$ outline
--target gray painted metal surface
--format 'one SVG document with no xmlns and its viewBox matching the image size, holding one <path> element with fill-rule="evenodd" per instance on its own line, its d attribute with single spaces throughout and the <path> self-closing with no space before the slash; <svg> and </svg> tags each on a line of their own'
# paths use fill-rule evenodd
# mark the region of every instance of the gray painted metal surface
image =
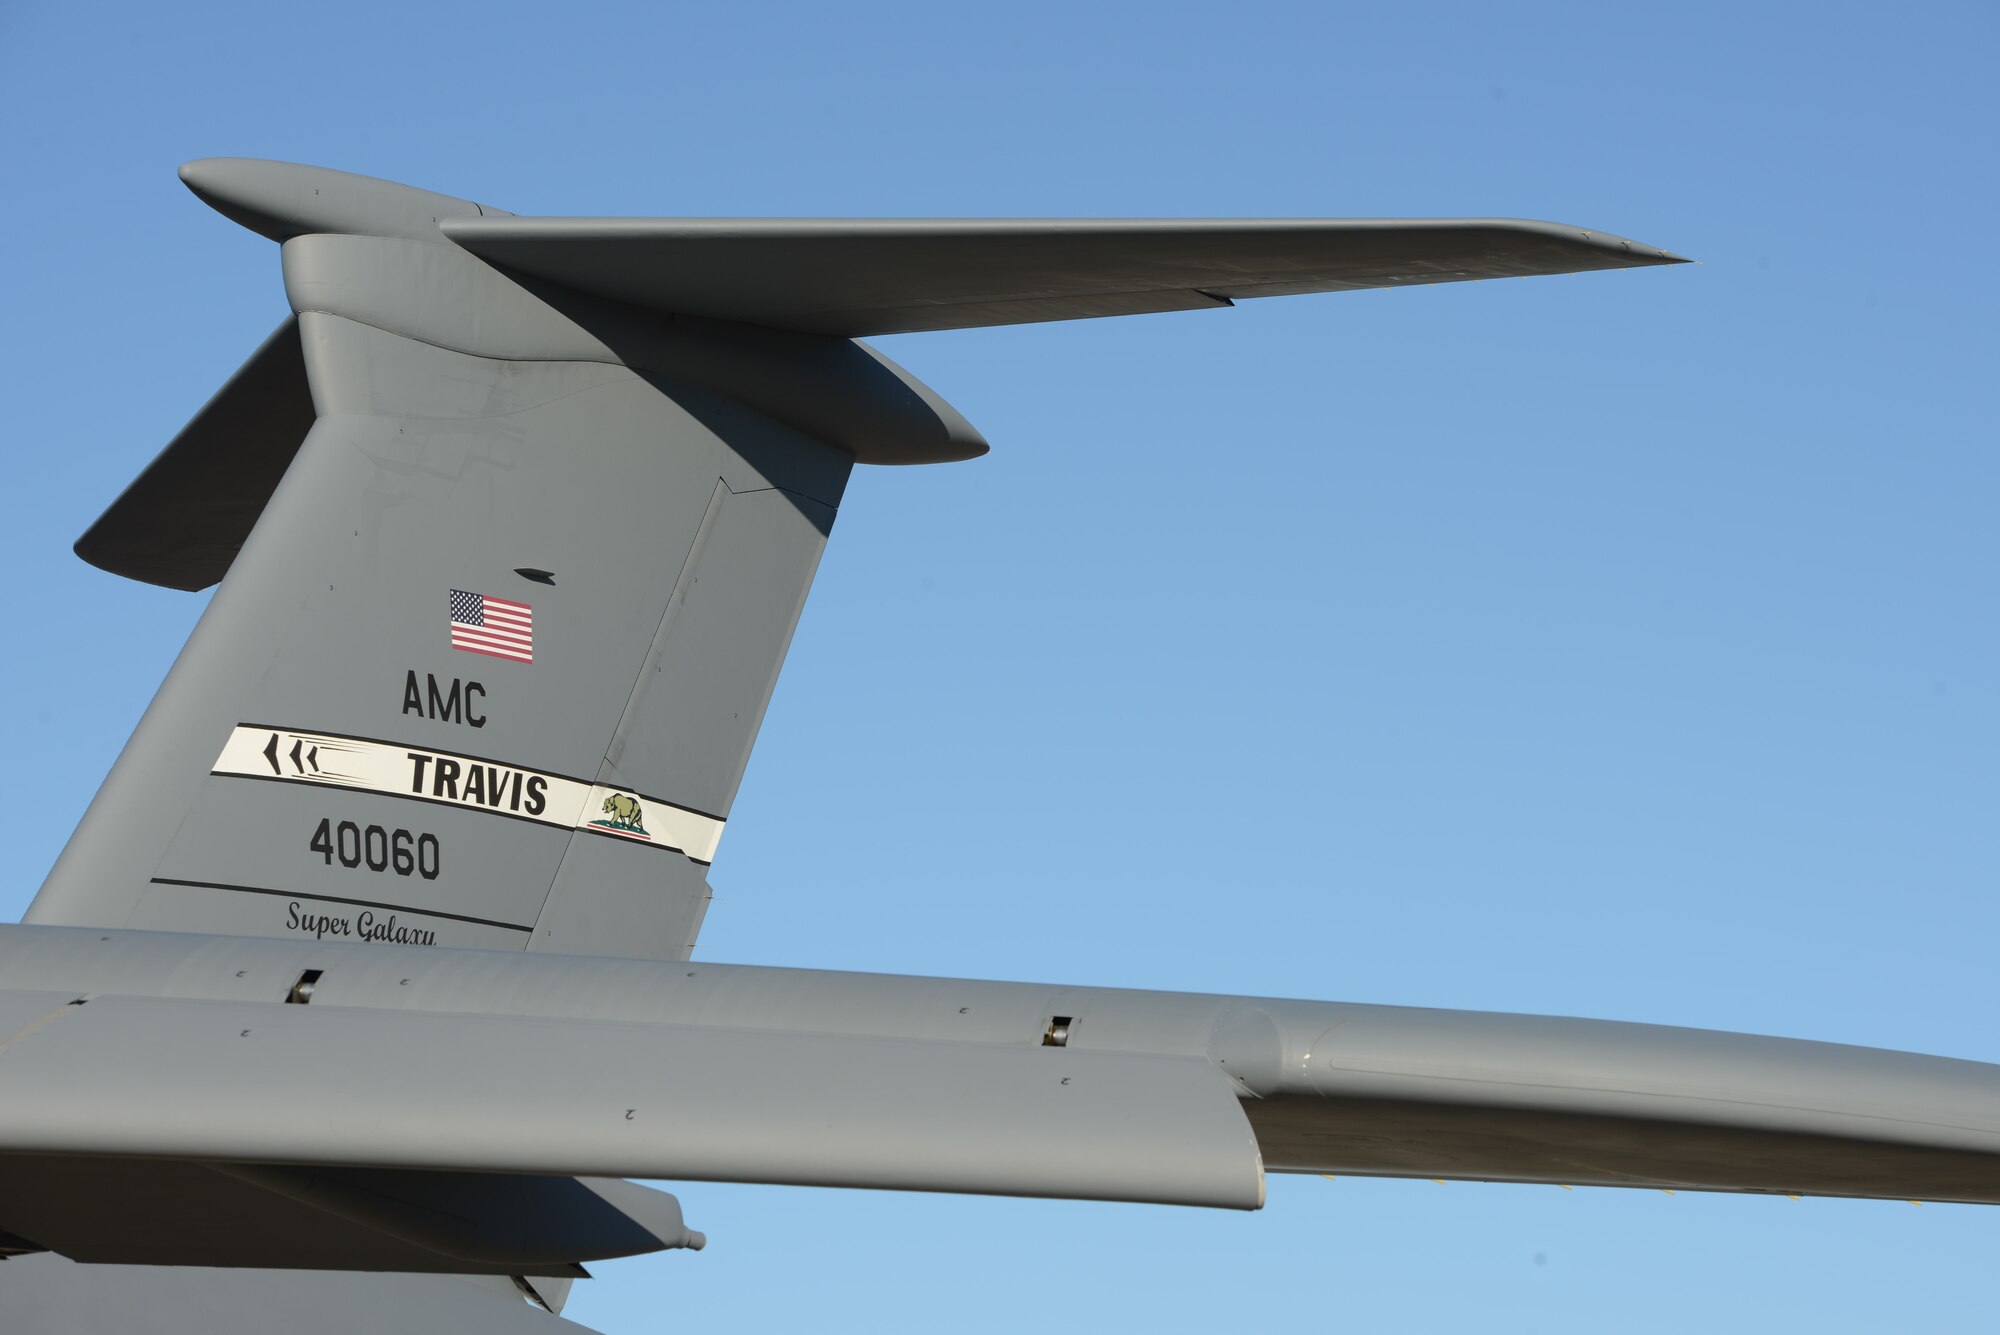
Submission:
<svg viewBox="0 0 2000 1335">
<path fill-rule="evenodd" d="M 486 259 L 581 290 L 659 310 L 846 337 L 1221 307 L 1240 299 L 1681 263 L 1680 257 L 1626 239 L 1558 224 L 1512 219 L 684 219 L 460 218 L 439 224 L 451 241 Z"/>
<path fill-rule="evenodd" d="M 1198 1069 L 1240 1100 L 1266 1169 L 2000 1202 L 2000 1066 L 1856 1047 L 1639 1024 L 1322 1002 L 493 952 L 16 927 L 0 929 L 0 973 L 24 991 L 0 1011 L 16 1042 L 0 1041 L 0 1142 L 97 1154 L 304 1159 L 357 1165 L 741 1179 L 741 1162 L 775 1180 L 1181 1201 L 1246 1206 L 1231 1118 L 1213 1119 Z M 479 1060 L 513 1039 L 560 1055 L 560 1075 L 478 1144 L 457 1144 L 419 1118 L 383 1150 L 341 1131 L 343 1107 L 374 1089 L 375 1074 L 327 1079 L 348 1046 L 387 1032 L 443 1055 L 447 1074 L 427 1075 L 416 1057 L 379 1066 L 385 1086 L 421 1091 L 431 1112 L 463 1117 L 489 1079 Z M 60 1117 L 51 1081 L 94 1090 L 100 1104 L 131 1096 L 142 1077 L 96 1070 L 128 1047 L 188 1052 L 195 1072 L 185 1117 L 237 1121 L 281 1090 L 308 1089 L 331 1123 L 309 1150 L 284 1150 L 287 1131 L 260 1127 L 225 1145 L 222 1131 L 145 1126 L 115 1111 L 79 1127 Z M 624 1122 L 618 1089 L 673 1111 L 665 1139 Z M 799 1115 L 829 1129 L 823 1148 L 772 1146 Z M 937 1146 L 909 1126 L 934 1117 L 978 1131 Z M 282 1002 L 306 969 L 319 971 L 310 1007 Z M 1046 1145 L 1047 1117 L 1063 1121 L 1061 1151 Z M 1068 1018 L 1063 1048 L 1046 1045 L 1055 1017 Z M 272 1023 L 284 1037 L 268 1054 L 256 1036 Z M 1081 1093 L 1075 1113 L 1042 1097 Z M 82 994 L 91 1002 L 48 1019 Z M 1157 1137 L 1182 1136 L 1171 1155 Z"/>
<path fill-rule="evenodd" d="M 447 1332 L 483 1335 L 592 1335 L 590 1329 L 530 1307 L 508 1278 L 146 1266 L 80 1265 L 55 1254 L 9 1258 L 0 1281 L 0 1329 L 30 1335 L 285 1335 L 440 1335 Z"/>
<path fill-rule="evenodd" d="M 359 232 L 374 236 L 430 238 L 441 221 L 452 217 L 512 216 L 475 202 L 375 178 L 313 166 L 244 158 L 207 158 L 183 164 L 179 178 L 203 201 L 238 224 L 278 242 L 309 233 L 341 234 Z"/>
<path fill-rule="evenodd" d="M 323 1168 L 178 1160 L 11 1154 L 0 1156 L 0 1193 L 13 1232 L 72 1259 L 97 1264 L 188 1265 L 577 1278 L 583 1262 L 700 1245 L 705 1240 L 687 1229 L 674 1196 L 626 1182 L 524 1175 Z M 0 1289 L 14 1273 L 0 1268 Z"/>
<path fill-rule="evenodd" d="M 1644 1025 L 1316 1002 L 688 964 L 712 858 L 852 464 L 964 460 L 987 445 L 947 403 L 851 335 L 1227 305 L 1234 298 L 1677 263 L 1668 252 L 1572 227 L 1504 220 L 979 221 L 517 219 L 469 201 L 312 167 L 215 158 L 182 169 L 202 199 L 276 241 L 294 314 L 78 544 L 105 569 L 178 587 L 222 586 L 21 927 L 0 928 L 0 1324 L 11 1330 L 548 1330 L 581 1260 L 699 1243 L 671 1198 L 612 1180 L 637 1175 L 1258 1207 L 1266 1169 L 2000 1202 L 2000 1068 L 1944 1058 Z"/>
<path fill-rule="evenodd" d="M 1104 1052 L 619 1022 L 242 1002 L 98 998 L 83 1006 L 60 1005 L 12 1042 L 0 1063 L 0 1143 L 17 1153 L 432 1170 L 761 1182 L 1097 1199 L 1254 1208 L 1263 1202 L 1256 1143 L 1225 1077 L 1201 1056 Z M 513 1055 L 536 1051 L 536 1080 L 524 1083 Z"/>
<path fill-rule="evenodd" d="M 30 920 L 272 934 L 299 930 L 290 898 L 305 895 L 319 919 L 360 907 L 425 943 L 683 957 L 701 920 L 712 844 L 672 834 L 676 819 L 719 837 L 852 460 L 752 412 L 691 411 L 634 371 L 602 364 L 472 358 L 318 311 L 300 319 L 319 419 L 160 693 L 30 912 Z M 528 609 L 532 639 L 513 646 L 452 629 L 453 591 Z M 221 756 L 236 729 L 270 737 L 270 755 L 224 766 Z M 579 787 L 570 820 L 544 821 L 561 783 Z M 639 804 L 633 820 L 604 820 L 612 791 Z M 361 758 L 379 768 L 358 782 Z"/>
<path fill-rule="evenodd" d="M 215 585 L 227 571 L 315 420 L 295 318 L 281 324 L 74 545 L 77 554 L 102 570 L 189 592 Z"/>
</svg>

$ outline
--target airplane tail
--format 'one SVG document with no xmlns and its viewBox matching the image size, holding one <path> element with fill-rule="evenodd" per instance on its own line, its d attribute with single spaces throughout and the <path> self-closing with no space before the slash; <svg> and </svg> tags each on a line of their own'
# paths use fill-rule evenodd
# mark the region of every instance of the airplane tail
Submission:
<svg viewBox="0 0 2000 1335">
<path fill-rule="evenodd" d="M 685 958 L 709 897 L 705 877 L 855 457 L 870 451 L 840 431 L 869 431 L 912 452 L 975 454 L 978 437 L 888 363 L 840 341 L 745 330 L 676 331 L 597 301 L 559 309 L 442 240 L 312 233 L 285 244 L 286 284 L 297 313 L 78 544 L 82 555 L 118 572 L 179 587 L 222 585 L 30 911 L 28 921 Z M 815 404 L 848 420 L 817 423 L 730 380 L 822 380 Z"/>
<path fill-rule="evenodd" d="M 1232 304 L 1235 298 L 1675 262 L 1654 248 L 1554 224 L 1490 221 L 951 222 L 525 219 L 431 192 L 309 167 L 218 158 L 182 168 L 189 187 L 231 218 L 280 242 L 293 314 L 77 544 L 105 570 L 178 588 L 221 587 L 26 917 L 43 923 L 685 958 L 709 897 L 706 883 L 748 755 L 854 462 L 933 463 L 982 455 L 986 442 L 945 402 L 855 336 Z"/>
</svg>

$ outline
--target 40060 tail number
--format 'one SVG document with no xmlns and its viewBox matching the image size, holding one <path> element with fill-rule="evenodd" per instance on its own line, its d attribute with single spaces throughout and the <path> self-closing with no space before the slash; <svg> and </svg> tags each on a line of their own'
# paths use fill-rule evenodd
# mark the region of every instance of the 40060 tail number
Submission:
<svg viewBox="0 0 2000 1335">
<path fill-rule="evenodd" d="M 365 867 L 370 871 L 404 876 L 417 875 L 429 881 L 438 878 L 440 867 L 440 843 L 434 834 L 372 825 L 361 826 L 351 821 L 332 822 L 330 818 L 322 818 L 309 841 L 309 850 L 322 856 L 329 867 L 336 861 L 349 869 Z"/>
</svg>

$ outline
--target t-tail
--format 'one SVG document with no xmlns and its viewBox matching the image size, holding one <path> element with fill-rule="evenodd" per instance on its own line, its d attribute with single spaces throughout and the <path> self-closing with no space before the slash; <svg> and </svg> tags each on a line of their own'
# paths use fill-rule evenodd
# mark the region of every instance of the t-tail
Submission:
<svg viewBox="0 0 2000 1335">
<path fill-rule="evenodd" d="M 281 243 L 289 318 L 76 545 L 80 555 L 111 572 L 177 588 L 221 587 L 29 912 L 28 922 L 681 958 L 692 948 L 739 781 L 854 463 L 943 463 L 982 455 L 988 446 L 958 412 L 856 336 L 1228 305 L 1242 297 L 1671 263 L 1668 253 L 1576 227 L 1507 221 L 635 220 L 521 218 L 461 199 L 319 168 L 222 158 L 183 167 L 183 181 L 224 215 Z"/>
</svg>

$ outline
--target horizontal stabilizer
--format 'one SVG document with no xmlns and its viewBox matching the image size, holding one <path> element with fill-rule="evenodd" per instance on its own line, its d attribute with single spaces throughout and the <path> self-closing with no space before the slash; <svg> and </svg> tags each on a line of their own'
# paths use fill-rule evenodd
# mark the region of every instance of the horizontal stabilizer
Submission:
<svg viewBox="0 0 2000 1335">
<path fill-rule="evenodd" d="M 194 592 L 218 583 L 226 573 L 316 419 L 295 316 L 279 326 L 75 544 L 76 554 L 102 570 L 151 584 Z"/>
<path fill-rule="evenodd" d="M 559 284 L 657 311 L 849 337 L 1218 307 L 1246 298 L 1684 263 L 1661 249 L 1568 225 L 1509 219 L 1163 220 L 1081 219 L 657 219 L 462 217 L 441 218 L 439 226 L 454 243 L 493 263 Z"/>
<path fill-rule="evenodd" d="M 0 1154 L 115 1156 L 399 1169 L 732 1181 L 1149 1202 L 1257 1209 L 1264 1181 L 1255 1141 L 1227 1080 L 1206 1058 L 509 1016 L 106 997 L 24 1018 L 46 1000 L 12 993 L 16 1035 L 0 1055 Z M 534 1053 L 534 1079 L 522 1079 L 522 1053 Z"/>
</svg>

